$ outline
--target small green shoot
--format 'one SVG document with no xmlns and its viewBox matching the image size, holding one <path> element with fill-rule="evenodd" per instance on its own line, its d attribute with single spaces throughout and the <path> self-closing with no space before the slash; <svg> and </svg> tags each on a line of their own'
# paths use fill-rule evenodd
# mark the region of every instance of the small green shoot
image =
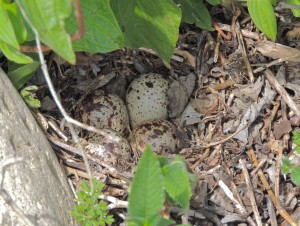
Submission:
<svg viewBox="0 0 300 226">
<path fill-rule="evenodd" d="M 36 97 L 35 91 L 39 90 L 37 86 L 29 86 L 21 90 L 21 95 L 29 107 L 34 108 L 39 108 L 41 106 L 41 102 Z"/>
<path fill-rule="evenodd" d="M 289 157 L 284 157 L 282 163 L 282 170 L 283 174 L 285 174 L 290 173 L 292 181 L 298 186 L 300 186 L 300 166 L 298 165 L 292 164 L 288 158 Z M 300 154 L 300 135 L 298 132 L 294 131 L 292 132 L 293 136 L 293 140 L 296 145 L 295 151 L 299 154 Z"/>
<path fill-rule="evenodd" d="M 176 223 L 170 219 L 165 219 L 161 217 L 160 213 L 163 209 L 165 203 L 173 204 L 177 204 L 183 208 L 183 212 L 187 211 L 189 207 L 189 201 L 191 197 L 195 176 L 187 171 L 186 167 L 183 161 L 180 157 L 176 157 L 174 161 L 169 162 L 167 158 L 161 156 L 157 156 L 151 149 L 148 145 L 143 155 L 138 164 L 129 195 L 129 199 L 128 214 L 129 214 L 128 225 L 152 225 L 150 226 L 170 225 Z"/>
<path fill-rule="evenodd" d="M 100 195 L 104 186 L 102 183 L 93 178 L 92 181 L 93 189 L 91 192 L 91 188 L 85 180 L 81 185 L 81 190 L 77 194 L 76 200 L 77 204 L 74 210 L 70 213 L 75 217 L 77 222 L 81 223 L 85 226 L 101 226 L 110 225 L 115 221 L 111 215 L 108 215 L 107 204 L 103 201 L 98 201 L 98 198 Z"/>
</svg>

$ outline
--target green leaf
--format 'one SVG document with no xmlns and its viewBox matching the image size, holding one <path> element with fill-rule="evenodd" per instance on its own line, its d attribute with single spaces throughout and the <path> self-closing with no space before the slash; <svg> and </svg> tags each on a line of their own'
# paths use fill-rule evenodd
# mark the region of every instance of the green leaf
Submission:
<svg viewBox="0 0 300 226">
<path fill-rule="evenodd" d="M 214 5 L 221 4 L 222 2 L 222 0 L 206 0 L 209 4 Z"/>
<path fill-rule="evenodd" d="M 300 2 L 300 0 L 286 0 L 287 3 L 292 4 L 299 6 Z M 300 9 L 292 9 L 292 12 L 295 17 L 300 17 Z"/>
<path fill-rule="evenodd" d="M 182 10 L 182 17 L 183 21 L 190 24 L 194 24 L 194 23 L 200 28 L 205 29 L 210 31 L 214 31 L 214 28 L 212 28 L 212 23 L 209 11 L 208 10 L 203 2 L 203 0 L 175 0 L 176 3 L 180 4 L 180 6 Z"/>
<path fill-rule="evenodd" d="M 32 0 L 28 1 L 24 0 L 16 0 L 19 7 L 21 7 L 30 21 L 37 30 L 43 43 L 44 43 L 54 50 L 56 53 L 69 62 L 75 64 L 75 55 L 72 49 L 72 45 L 71 40 L 69 34 L 65 30 L 64 24 L 64 20 L 67 16 L 71 14 L 71 0 L 46 0 L 48 1 Z"/>
<path fill-rule="evenodd" d="M 294 183 L 298 186 L 300 186 L 300 166 L 294 166 L 291 171 L 291 178 Z"/>
<path fill-rule="evenodd" d="M 292 131 L 292 136 L 294 143 L 298 146 L 300 146 L 300 134 L 296 131 Z"/>
<path fill-rule="evenodd" d="M 292 165 L 289 159 L 287 158 L 289 157 L 284 157 L 282 161 L 282 173 L 285 174 L 289 173 L 291 168 L 292 168 Z"/>
<path fill-rule="evenodd" d="M 6 10 L 6 4 L 1 1 L 0 2 L 0 28 L 1 26 L 0 33 L 0 40 L 13 47 L 16 49 L 19 49 L 19 44 L 17 40 L 13 26 L 9 16 Z"/>
<path fill-rule="evenodd" d="M 77 41 L 73 42 L 73 46 L 74 50 L 79 51 L 87 51 L 93 53 L 100 52 L 104 53 L 119 49 L 124 47 L 124 38 L 117 21 L 111 9 L 109 4 L 109 0 L 90 0 L 88 1 L 81 1 L 81 5 L 83 12 L 85 24 L 85 30 L 84 37 Z M 71 34 L 77 30 L 77 24 L 74 15 L 67 20 L 67 26 Z"/>
<path fill-rule="evenodd" d="M 17 89 L 21 88 L 32 76 L 35 71 L 39 68 L 39 62 L 35 61 L 33 62 L 20 67 L 17 69 L 8 73 L 8 77 L 12 83 L 15 87 Z"/>
<path fill-rule="evenodd" d="M 26 39 L 27 32 L 25 27 L 21 13 L 15 3 L 10 3 L 12 4 L 6 4 L 4 5 L 9 17 L 13 27 L 18 43 L 23 43 Z"/>
<path fill-rule="evenodd" d="M 129 201 L 128 212 L 130 217 L 135 218 L 146 219 L 153 217 L 153 215 L 159 215 L 159 211 L 162 209 L 164 200 L 164 182 L 160 166 L 158 161 L 155 155 L 151 150 L 148 145 L 145 151 L 137 166 L 137 169 L 133 180 L 131 189 L 129 195 Z M 130 218 L 128 222 L 131 222 Z"/>
<path fill-rule="evenodd" d="M 39 108 L 41 105 L 41 103 L 36 97 L 35 91 L 39 90 L 37 86 L 29 86 L 21 90 L 21 95 L 25 101 L 29 106 L 29 107 L 34 108 Z"/>
<path fill-rule="evenodd" d="M 129 1 L 111 0 L 111 5 L 125 38 L 126 47 L 135 48 L 144 47 L 154 49 L 160 56 L 167 65 L 173 53 L 178 37 L 179 27 L 181 19 L 181 12 L 174 2 L 170 0 L 160 1 L 162 0 L 133 0 Z"/>
<path fill-rule="evenodd" d="M 1 50 L 8 59 L 17 63 L 22 64 L 27 64 L 33 62 L 33 60 L 29 57 L 23 54 L 15 48 L 12 46 L 0 40 L 0 48 Z"/>
<path fill-rule="evenodd" d="M 268 37 L 273 41 L 275 41 L 276 37 L 277 29 L 277 24 L 275 14 L 271 3 L 270 0 L 247 0 L 248 11 L 249 11 L 251 17 L 255 24 L 258 28 L 260 30 Z"/>
<path fill-rule="evenodd" d="M 189 201 L 191 197 L 192 194 L 191 189 L 189 182 L 188 172 L 187 171 L 183 162 L 179 161 L 175 161 L 171 164 L 163 167 L 163 174 L 165 179 L 165 183 L 166 191 L 173 200 L 174 201 L 180 205 L 183 209 L 187 210 L 189 207 Z"/>
</svg>

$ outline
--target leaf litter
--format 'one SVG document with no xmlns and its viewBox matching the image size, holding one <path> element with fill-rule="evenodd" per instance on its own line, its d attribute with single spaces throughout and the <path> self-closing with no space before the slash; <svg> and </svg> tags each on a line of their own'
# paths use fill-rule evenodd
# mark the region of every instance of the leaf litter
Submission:
<svg viewBox="0 0 300 226">
<path fill-rule="evenodd" d="M 203 32 L 193 25 L 182 25 L 176 51 L 170 63 L 172 69 L 168 69 L 153 51 L 145 49 L 121 50 L 105 54 L 92 55 L 81 53 L 77 55 L 78 64 L 73 66 L 55 59 L 49 65 L 49 70 L 52 74 L 55 87 L 65 108 L 71 113 L 77 104 L 95 89 L 101 89 L 116 93 L 123 99 L 129 82 L 141 73 L 150 72 L 164 74 L 171 82 L 168 97 L 170 101 L 169 110 L 169 119 L 177 125 L 180 142 L 178 153 L 184 157 L 190 170 L 197 174 L 199 178 L 190 203 L 189 222 L 193 225 L 257 225 L 257 221 L 269 225 L 300 225 L 299 188 L 291 180 L 290 175 L 283 175 L 280 170 L 283 155 L 288 157 L 294 164 L 300 164 L 300 157 L 295 153 L 290 131 L 300 131 L 300 96 L 299 35 L 290 24 L 280 23 L 279 31 L 281 35 L 276 43 L 263 40 L 263 36 L 251 28 L 251 21 L 241 22 L 246 15 L 244 11 L 237 20 L 240 25 L 235 27 L 235 35 L 229 40 L 223 38 L 216 32 Z M 48 121 L 53 121 L 52 126 L 47 129 L 46 133 L 65 169 L 69 178 L 71 178 L 75 187 L 84 179 L 89 179 L 79 155 L 78 149 L 70 140 L 70 132 L 55 108 L 47 91 L 42 84 L 38 83 L 41 88 L 38 94 L 42 102 L 41 112 Z M 133 174 L 126 172 L 119 172 L 104 162 L 100 162 L 92 156 L 88 156 L 93 170 L 93 175 L 106 184 L 103 194 L 126 200 Z M 123 220 L 117 216 L 126 213 L 125 209 L 111 209 L 117 219 L 115 224 L 120 224 Z M 231 31 L 229 23 L 217 23 L 224 31 Z M 176 214 L 172 216 L 180 222 L 180 217 Z M 35 84 L 36 79 L 29 81 Z M 180 212 L 174 209 L 174 213 Z"/>
</svg>

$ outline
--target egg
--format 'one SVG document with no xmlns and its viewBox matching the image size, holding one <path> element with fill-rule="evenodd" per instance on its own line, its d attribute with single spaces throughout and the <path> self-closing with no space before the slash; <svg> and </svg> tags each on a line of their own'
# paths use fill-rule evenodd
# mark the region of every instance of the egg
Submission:
<svg viewBox="0 0 300 226">
<path fill-rule="evenodd" d="M 102 129 L 106 132 L 120 139 L 116 142 L 112 141 L 96 133 L 90 133 L 84 138 L 87 142 L 85 149 L 86 153 L 89 154 L 95 158 L 100 160 L 100 161 L 109 165 L 121 171 L 121 172 L 125 171 L 129 172 L 132 168 L 131 161 L 132 163 L 131 156 L 131 148 L 128 141 L 124 137 L 117 133 L 111 130 L 107 129 Z"/>
<path fill-rule="evenodd" d="M 129 118 L 126 106 L 122 99 L 115 94 L 105 92 L 101 90 L 96 90 L 81 102 L 77 108 L 75 112 L 75 118 L 84 123 L 95 127 L 99 129 L 107 128 L 111 128 L 113 130 L 123 134 L 125 133 L 129 125 Z"/>
<path fill-rule="evenodd" d="M 126 102 L 128 110 L 130 121 L 132 128 L 136 128 L 140 124 L 145 121 L 157 119 L 168 119 L 168 109 L 167 111 L 168 103 L 168 98 L 167 94 L 169 83 L 162 75 L 153 73 L 144 74 L 133 80 L 130 84 L 127 90 L 126 97 Z"/>
<path fill-rule="evenodd" d="M 142 152 L 146 149 L 146 144 L 149 144 L 154 152 L 158 154 L 162 154 L 166 151 L 170 153 L 176 153 L 177 143 L 176 129 L 175 125 L 166 120 L 159 119 L 155 120 L 144 122 L 132 131 L 132 133 L 129 138 L 130 144 L 134 152 Z"/>
</svg>

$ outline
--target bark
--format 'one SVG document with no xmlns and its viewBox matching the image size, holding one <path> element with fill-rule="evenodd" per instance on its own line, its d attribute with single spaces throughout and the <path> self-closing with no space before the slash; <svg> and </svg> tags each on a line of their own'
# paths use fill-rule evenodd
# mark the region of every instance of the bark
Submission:
<svg viewBox="0 0 300 226">
<path fill-rule="evenodd" d="M 31 221 L 31 225 L 75 225 L 74 219 L 71 218 L 70 211 L 73 207 L 73 197 L 65 176 L 51 147 L 26 105 L 8 79 L 5 73 L 0 68 L 0 182 L 4 175 L 3 183 L 0 187 L 0 225 L 29 225 Z M 22 157 L 23 161 L 10 165 L 4 169 L 2 164 L 9 159 Z"/>
</svg>

